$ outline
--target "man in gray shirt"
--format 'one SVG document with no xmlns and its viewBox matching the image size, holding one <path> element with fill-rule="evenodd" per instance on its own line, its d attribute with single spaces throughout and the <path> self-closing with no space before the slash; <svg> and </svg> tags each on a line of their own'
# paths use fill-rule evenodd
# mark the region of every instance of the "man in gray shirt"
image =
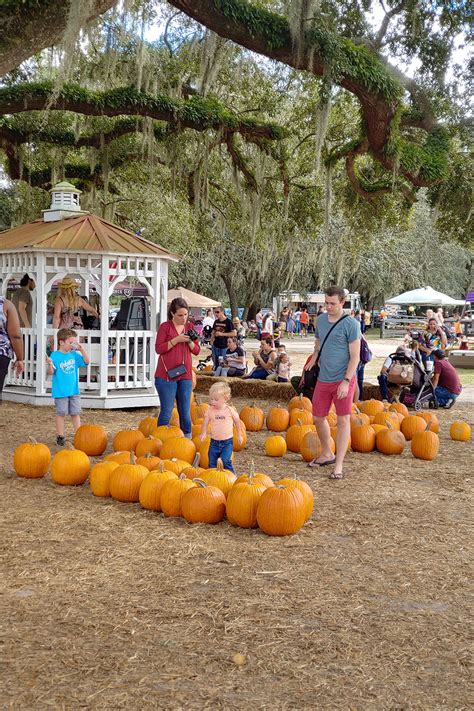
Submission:
<svg viewBox="0 0 474 711">
<path fill-rule="evenodd" d="M 334 286 L 325 290 L 325 300 L 326 312 L 318 317 L 315 335 L 315 347 L 313 355 L 305 366 L 305 370 L 310 370 L 315 364 L 322 344 L 327 335 L 319 362 L 320 370 L 313 396 L 313 415 L 322 447 L 321 455 L 308 464 L 311 468 L 335 464 L 331 479 L 344 479 L 343 464 L 350 437 L 350 418 L 356 382 L 356 373 L 360 358 L 360 325 L 354 318 L 344 315 L 343 308 L 346 296 L 344 289 Z M 336 456 L 332 453 L 330 445 L 330 429 L 326 418 L 333 402 L 336 407 L 337 423 Z"/>
</svg>

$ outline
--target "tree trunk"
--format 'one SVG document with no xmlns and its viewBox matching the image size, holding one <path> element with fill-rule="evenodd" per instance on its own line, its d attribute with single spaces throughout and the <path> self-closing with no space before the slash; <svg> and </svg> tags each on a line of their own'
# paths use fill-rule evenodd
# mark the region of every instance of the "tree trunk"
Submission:
<svg viewBox="0 0 474 711">
<path fill-rule="evenodd" d="M 237 296 L 231 277 L 226 273 L 221 273 L 220 275 L 225 285 L 229 298 L 230 306 L 232 317 L 238 317 L 238 301 Z"/>
</svg>

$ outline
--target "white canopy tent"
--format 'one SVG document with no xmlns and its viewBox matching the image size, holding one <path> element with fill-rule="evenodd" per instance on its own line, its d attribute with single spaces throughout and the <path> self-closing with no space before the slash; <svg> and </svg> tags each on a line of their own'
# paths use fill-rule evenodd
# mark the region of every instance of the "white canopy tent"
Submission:
<svg viewBox="0 0 474 711">
<path fill-rule="evenodd" d="M 169 290 L 167 294 L 167 299 L 168 305 L 174 298 L 181 298 L 185 300 L 190 308 L 212 308 L 221 306 L 221 302 L 213 300 L 183 287 L 177 287 L 179 288 Z"/>
<path fill-rule="evenodd" d="M 384 302 L 389 305 L 413 305 L 436 306 L 450 306 L 463 305 L 465 301 L 454 299 L 451 297 L 435 290 L 432 287 L 429 286 L 420 288 L 405 292 Z"/>
</svg>

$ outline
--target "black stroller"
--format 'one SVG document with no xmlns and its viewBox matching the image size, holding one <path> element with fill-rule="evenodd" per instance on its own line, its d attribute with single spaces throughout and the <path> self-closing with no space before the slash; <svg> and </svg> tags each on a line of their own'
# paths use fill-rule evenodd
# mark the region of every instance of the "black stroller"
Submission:
<svg viewBox="0 0 474 711">
<path fill-rule="evenodd" d="M 399 370 L 405 366 L 407 374 L 412 373 L 411 384 L 406 383 L 402 389 L 399 397 L 399 401 L 408 407 L 412 407 L 415 411 L 419 411 L 424 408 L 428 407 L 438 409 L 438 403 L 432 383 L 433 371 L 425 370 L 422 363 L 414 357 L 402 355 L 396 353 L 391 356 L 394 362 L 389 370 L 388 376 L 388 382 L 393 383 L 391 376 L 391 372 Z M 398 368 L 393 367 L 398 364 Z M 401 384 L 399 379 L 397 384 Z"/>
<path fill-rule="evenodd" d="M 203 327 L 200 340 L 201 346 L 210 346 L 211 339 L 212 333 L 212 327 L 208 325 L 207 325 Z"/>
</svg>

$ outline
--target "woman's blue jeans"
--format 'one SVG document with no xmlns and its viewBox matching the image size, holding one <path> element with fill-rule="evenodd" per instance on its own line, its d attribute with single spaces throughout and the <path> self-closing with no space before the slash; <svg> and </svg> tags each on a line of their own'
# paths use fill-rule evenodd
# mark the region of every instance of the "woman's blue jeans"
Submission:
<svg viewBox="0 0 474 711">
<path fill-rule="evenodd" d="M 269 373 L 268 371 L 262 368 L 257 368 L 247 377 L 250 379 L 261 379 L 263 380 L 267 378 Z"/>
<path fill-rule="evenodd" d="M 160 401 L 160 412 L 158 420 L 158 426 L 169 424 L 175 399 L 176 399 L 180 422 L 180 426 L 183 432 L 187 436 L 191 436 L 192 428 L 190 410 L 190 405 L 192 389 L 192 379 L 185 379 L 174 381 L 168 381 L 162 378 L 155 378 L 155 386 L 157 390 Z"/>
</svg>

